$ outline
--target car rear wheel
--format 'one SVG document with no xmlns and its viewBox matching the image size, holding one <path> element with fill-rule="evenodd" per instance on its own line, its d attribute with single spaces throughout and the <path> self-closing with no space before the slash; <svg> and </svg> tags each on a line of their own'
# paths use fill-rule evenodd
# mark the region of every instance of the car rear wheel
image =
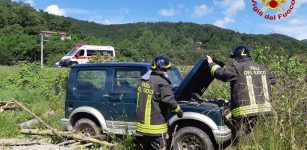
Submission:
<svg viewBox="0 0 307 150">
<path fill-rule="evenodd" d="M 209 136 L 202 130 L 196 127 L 185 127 L 180 129 L 176 132 L 176 133 L 175 137 L 174 137 L 172 149 L 175 150 L 214 150 L 214 147 L 212 142 Z"/>
<path fill-rule="evenodd" d="M 96 136 L 101 134 L 100 130 L 99 129 L 99 128 L 96 123 L 89 119 L 83 118 L 81 119 L 80 119 L 75 123 L 74 128 L 74 130 L 78 133 L 76 134 L 80 134 L 84 136 Z"/>
</svg>

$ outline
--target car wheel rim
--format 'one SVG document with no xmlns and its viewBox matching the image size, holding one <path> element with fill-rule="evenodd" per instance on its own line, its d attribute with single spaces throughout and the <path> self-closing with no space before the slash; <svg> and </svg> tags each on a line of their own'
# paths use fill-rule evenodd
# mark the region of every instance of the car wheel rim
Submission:
<svg viewBox="0 0 307 150">
<path fill-rule="evenodd" d="M 202 150 L 203 148 L 202 149 L 202 144 L 201 139 L 200 139 L 194 135 L 188 135 L 184 136 L 180 141 L 179 144 L 182 150 Z"/>
<path fill-rule="evenodd" d="M 92 136 L 96 135 L 96 134 L 93 128 L 88 126 L 84 126 L 80 128 L 82 129 L 79 130 L 79 133 L 85 136 Z"/>
</svg>

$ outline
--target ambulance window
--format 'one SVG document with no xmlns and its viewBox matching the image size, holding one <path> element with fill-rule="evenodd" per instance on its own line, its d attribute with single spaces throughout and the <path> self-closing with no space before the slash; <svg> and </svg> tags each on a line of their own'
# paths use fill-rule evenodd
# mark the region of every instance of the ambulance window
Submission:
<svg viewBox="0 0 307 150">
<path fill-rule="evenodd" d="M 94 50 L 87 50 L 87 56 L 92 56 L 96 55 L 97 52 Z"/>
<path fill-rule="evenodd" d="M 103 50 L 102 50 L 98 52 L 102 55 L 109 55 L 113 57 L 113 51 Z"/>
<path fill-rule="evenodd" d="M 84 50 L 79 50 L 77 54 L 75 55 L 78 56 L 84 56 Z"/>
<path fill-rule="evenodd" d="M 73 49 L 69 51 L 66 55 L 67 56 L 73 56 L 76 52 L 77 51 Z"/>
</svg>

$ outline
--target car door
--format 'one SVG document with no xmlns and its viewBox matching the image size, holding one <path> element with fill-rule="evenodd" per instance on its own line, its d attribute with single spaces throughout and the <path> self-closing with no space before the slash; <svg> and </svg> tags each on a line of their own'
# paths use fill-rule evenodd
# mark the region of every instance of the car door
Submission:
<svg viewBox="0 0 307 150">
<path fill-rule="evenodd" d="M 108 108 L 109 98 L 110 97 L 106 96 L 109 92 L 110 87 L 107 87 L 111 85 L 109 84 L 108 83 L 107 77 L 108 75 L 109 69 L 105 68 L 105 69 L 79 69 L 76 75 L 76 78 L 73 89 L 73 98 L 72 96 L 73 101 L 69 104 L 71 107 L 76 108 L 84 106 L 86 106 L 94 108 L 101 112 L 101 114 L 106 118 L 104 119 L 109 119 L 108 113 L 109 114 Z"/>
<path fill-rule="evenodd" d="M 114 67 L 113 77 L 114 77 L 112 85 L 112 91 L 110 92 L 109 105 L 110 115 L 112 120 L 109 122 L 109 126 L 111 123 L 111 128 L 122 130 L 118 132 L 125 131 L 127 125 L 129 130 L 135 127 L 136 111 L 136 100 L 137 94 L 136 89 L 139 82 L 140 82 L 141 76 L 145 74 L 147 70 L 145 67 L 132 68 L 124 67 L 116 67 L 115 69 Z"/>
</svg>

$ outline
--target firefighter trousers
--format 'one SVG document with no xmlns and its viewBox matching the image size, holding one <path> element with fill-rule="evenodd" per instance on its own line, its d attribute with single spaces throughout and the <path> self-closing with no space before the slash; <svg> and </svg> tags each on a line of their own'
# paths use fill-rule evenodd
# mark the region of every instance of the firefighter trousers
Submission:
<svg viewBox="0 0 307 150">
<path fill-rule="evenodd" d="M 167 145 L 167 141 L 165 137 L 166 136 L 148 136 L 144 135 L 136 138 L 137 142 L 137 148 L 141 150 L 166 150 Z"/>
</svg>

